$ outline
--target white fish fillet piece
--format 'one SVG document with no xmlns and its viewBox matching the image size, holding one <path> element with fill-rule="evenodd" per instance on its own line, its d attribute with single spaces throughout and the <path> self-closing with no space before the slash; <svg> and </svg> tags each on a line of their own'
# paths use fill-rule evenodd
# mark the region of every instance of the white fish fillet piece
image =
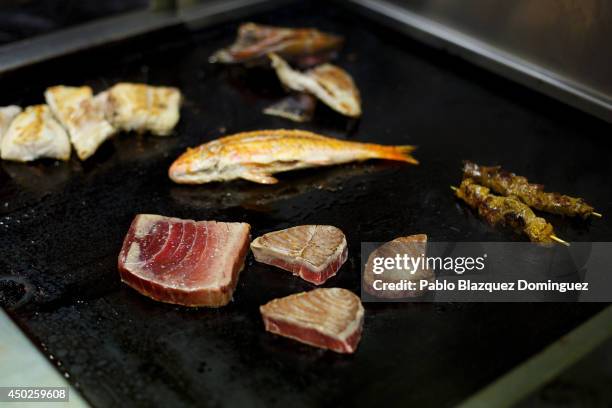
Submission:
<svg viewBox="0 0 612 408">
<path fill-rule="evenodd" d="M 68 160 L 71 152 L 70 142 L 67 133 L 61 125 L 53 116 L 47 105 L 36 105 L 28 107 L 12 121 L 2 141 L 1 151 L 0 155 L 2 159 L 24 162 L 35 160 L 39 158 L 51 158 L 63 160 Z"/>
<path fill-rule="evenodd" d="M 13 120 L 22 110 L 19 106 L 13 105 L 8 105 L 10 106 L 0 107 L 0 147 L 2 140 L 3 136 L 7 131 L 10 124 Z"/>
<path fill-rule="evenodd" d="M 101 144 L 117 132 L 105 116 L 107 108 L 105 92 L 94 97 L 92 89 L 87 86 L 78 87 L 60 86 L 55 86 L 47 89 L 45 93 L 45 98 L 54 115 L 67 130 L 71 141 L 79 158 L 84 160 L 93 155 Z"/>
<path fill-rule="evenodd" d="M 129 131 L 144 132 L 148 131 L 157 136 L 164 136 L 169 135 L 180 119 L 180 112 L 181 92 L 176 88 L 170 87 L 150 86 L 145 84 L 127 83 L 119 83 L 108 89 L 109 115 L 111 123 L 116 127 L 122 130 Z"/>
<path fill-rule="evenodd" d="M 345 71 L 339 67 L 332 64 L 323 64 L 305 72 L 301 72 L 291 68 L 288 63 L 276 54 L 270 54 L 272 65 L 275 70 L 280 80 L 285 86 L 294 91 L 311 93 L 333 109 L 344 115 L 351 117 L 358 117 L 362 115 L 360 94 L 351 76 Z"/>
</svg>

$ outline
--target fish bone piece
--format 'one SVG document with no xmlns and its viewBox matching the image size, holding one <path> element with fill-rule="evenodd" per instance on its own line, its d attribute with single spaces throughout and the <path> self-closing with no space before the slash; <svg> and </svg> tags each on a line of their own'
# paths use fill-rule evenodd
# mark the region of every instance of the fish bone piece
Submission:
<svg viewBox="0 0 612 408">
<path fill-rule="evenodd" d="M 331 108 L 344 115 L 351 117 L 358 117 L 362 115 L 360 93 L 352 78 L 346 71 L 339 67 L 328 63 L 317 66 L 305 72 L 302 72 L 292 69 L 289 64 L 276 54 L 270 54 L 272 66 L 276 71 L 278 77 L 282 84 L 294 91 L 311 93 Z"/>
<path fill-rule="evenodd" d="M 295 93 L 284 98 L 270 106 L 264 109 L 263 113 L 268 115 L 282 117 L 297 122 L 307 122 L 311 120 L 315 110 L 317 101 L 315 97 L 307 93 Z"/>
<path fill-rule="evenodd" d="M 101 144 L 117 132 L 105 116 L 107 109 L 107 96 L 104 92 L 94 97 L 92 89 L 88 86 L 77 87 L 61 86 L 56 86 L 46 89 L 45 98 L 54 115 L 66 129 L 79 159 L 84 160 L 92 156 Z"/>
<path fill-rule="evenodd" d="M 178 158 L 174 162 L 169 169 L 168 175 L 175 183 L 192 184 L 199 184 L 217 181 L 227 181 L 240 178 L 262 184 L 273 184 L 279 182 L 271 174 L 298 169 L 331 165 L 371 159 L 385 159 L 417 164 L 419 162 L 410 155 L 415 146 L 389 146 L 349 141 L 327 137 L 306 131 L 279 129 L 246 132 L 224 137 L 201 145 L 195 148 L 190 148 Z"/>
<path fill-rule="evenodd" d="M 64 160 L 68 160 L 71 152 L 70 142 L 67 134 L 63 127 L 56 121 L 47 105 L 36 105 L 28 107 L 14 118 L 2 140 L 0 155 L 2 159 L 24 162 L 32 161 L 41 158 L 50 158 Z"/>
<path fill-rule="evenodd" d="M 186 220 L 149 214 L 139 214 L 134 219 L 126 236 L 118 260 L 118 267 L 122 281 L 144 295 L 158 301 L 194 307 L 200 306 L 217 307 L 226 305 L 231 299 L 249 247 L 249 224 Z"/>
<path fill-rule="evenodd" d="M 181 92 L 176 88 L 171 87 L 151 86 L 145 84 L 127 83 L 119 83 L 108 89 L 108 95 L 110 118 L 111 123 L 116 127 L 122 130 L 129 131 L 144 132 L 148 131 L 157 136 L 166 136 L 170 134 L 178 122 L 180 117 Z"/>
<path fill-rule="evenodd" d="M 345 289 L 339 288 L 320 288 L 308 292 L 304 292 L 273 300 L 259 308 L 267 331 L 316 347 L 332 350 L 339 353 L 354 353 L 361 338 L 364 313 L 364 309 L 358 296 Z"/>
<path fill-rule="evenodd" d="M 3 136 L 8 129 L 10 124 L 13 120 L 22 110 L 19 106 L 13 105 L 8 105 L 10 106 L 0 107 L 0 147 L 2 140 Z"/>
<path fill-rule="evenodd" d="M 251 249 L 257 261 L 263 263 L 276 266 L 282 269 L 289 271 L 307 281 L 314 284 L 319 285 L 334 276 L 347 259 L 348 255 L 347 242 L 345 236 L 341 230 L 333 226 L 325 225 L 302 225 L 283 230 L 271 232 L 257 238 L 251 243 Z"/>
</svg>

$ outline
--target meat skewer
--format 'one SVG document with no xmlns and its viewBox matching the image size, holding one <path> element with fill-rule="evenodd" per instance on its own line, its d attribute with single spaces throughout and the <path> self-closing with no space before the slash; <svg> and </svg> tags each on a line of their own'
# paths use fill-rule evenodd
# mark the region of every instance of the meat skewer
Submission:
<svg viewBox="0 0 612 408">
<path fill-rule="evenodd" d="M 572 197 L 554 192 L 545 192 L 542 185 L 530 183 L 527 178 L 515 174 L 504 170 L 499 166 L 481 166 L 475 163 L 469 161 L 465 161 L 463 170 L 464 178 L 470 178 L 481 185 L 489 188 L 499 194 L 506 196 L 513 196 L 529 206 L 538 210 L 555 214 L 571 216 L 578 216 L 585 218 L 591 216 L 602 217 L 600 213 L 595 212 L 593 207 L 588 204 L 581 198 Z"/>
<path fill-rule="evenodd" d="M 490 189 L 475 183 L 474 179 L 466 178 L 462 182 L 459 188 L 455 187 L 451 187 L 455 192 L 456 196 L 461 199 L 471 207 L 478 210 L 479 215 L 485 219 L 488 223 L 494 226 L 498 225 L 508 227 L 519 233 L 523 233 L 528 236 L 532 242 L 547 243 L 554 241 L 569 246 L 567 242 L 554 235 L 553 227 L 545 219 L 536 216 L 528 205 L 513 197 L 507 197 L 497 196 L 490 193 Z"/>
</svg>

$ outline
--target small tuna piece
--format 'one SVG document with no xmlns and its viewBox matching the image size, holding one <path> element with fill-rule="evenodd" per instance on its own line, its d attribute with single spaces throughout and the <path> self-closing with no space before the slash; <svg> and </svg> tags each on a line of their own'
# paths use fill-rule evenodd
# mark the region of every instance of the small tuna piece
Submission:
<svg viewBox="0 0 612 408">
<path fill-rule="evenodd" d="M 398 255 L 401 257 L 408 256 L 415 259 L 422 258 L 426 255 L 427 243 L 427 235 L 423 234 L 417 234 L 398 238 L 384 244 L 380 247 L 374 250 L 369 256 L 364 269 L 362 289 L 369 294 L 376 297 L 390 299 L 412 297 L 417 297 L 423 294 L 427 289 L 420 289 L 420 283 L 422 279 L 432 283 L 435 279 L 435 275 L 433 270 L 427 268 L 426 265 L 420 265 L 416 270 L 398 269 L 394 268 L 390 270 L 386 270 L 381 274 L 374 273 L 374 258 L 390 258 L 394 259 Z M 383 291 L 376 290 L 374 282 L 377 280 L 387 283 L 415 282 L 417 289 L 413 290 L 403 290 L 393 291 L 387 290 Z"/>
<path fill-rule="evenodd" d="M 275 266 L 288 271 L 311 283 L 319 285 L 334 276 L 347 259 L 348 253 L 346 238 L 342 231 L 334 226 L 324 225 L 302 225 L 283 230 L 271 232 L 255 239 L 251 244 L 251 249 L 257 261 L 263 263 Z"/>
<path fill-rule="evenodd" d="M 152 86 L 132 83 L 118 83 L 108 90 L 109 115 L 111 123 L 119 129 L 129 131 L 144 132 L 148 131 L 157 136 L 165 136 L 169 135 L 180 119 L 180 111 L 181 93 L 177 88 Z"/>
<path fill-rule="evenodd" d="M 332 350 L 339 353 L 354 353 L 361 338 L 364 310 L 359 298 L 350 291 L 340 288 L 320 288 L 308 292 L 304 292 L 273 300 L 259 308 L 267 331 L 316 347 Z"/>
<path fill-rule="evenodd" d="M 71 148 L 68 136 L 63 127 L 56 121 L 47 105 L 35 105 L 27 108 L 13 119 L 2 140 L 0 155 L 2 159 L 24 162 L 32 161 L 41 158 L 49 158 L 65 160 L 70 159 Z"/>
<path fill-rule="evenodd" d="M 203 306 L 216 307 L 226 305 L 231 299 L 248 250 L 250 225 L 243 223 L 227 223 L 211 221 L 193 221 L 148 214 L 140 214 L 135 217 L 125 238 L 118 262 L 119 271 L 122 281 L 142 294 L 158 301 L 189 306 Z"/>
</svg>

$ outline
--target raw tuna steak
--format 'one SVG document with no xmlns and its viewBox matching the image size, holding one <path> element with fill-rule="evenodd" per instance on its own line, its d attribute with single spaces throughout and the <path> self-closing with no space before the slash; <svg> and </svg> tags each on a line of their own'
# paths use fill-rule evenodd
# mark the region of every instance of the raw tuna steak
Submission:
<svg viewBox="0 0 612 408">
<path fill-rule="evenodd" d="M 360 299 L 354 294 L 346 289 L 336 288 L 320 288 L 308 292 L 304 292 L 273 300 L 260 307 L 266 330 L 313 346 L 332 350 L 339 353 L 354 353 L 361 337 L 364 312 Z"/>
<path fill-rule="evenodd" d="M 122 281 L 146 296 L 159 301 L 189 306 L 207 306 L 214 307 L 226 305 L 231 299 L 248 250 L 250 225 L 243 223 L 226 223 L 211 221 L 193 221 L 147 214 L 140 214 L 135 217 L 125 238 L 118 262 L 119 270 Z"/>
<path fill-rule="evenodd" d="M 323 283 L 337 272 L 346 260 L 348 255 L 346 239 L 341 230 L 335 227 L 326 225 L 304 225 L 269 233 L 255 239 L 251 244 L 251 248 L 257 261 L 287 270 L 307 281 L 318 285 Z"/>
</svg>

